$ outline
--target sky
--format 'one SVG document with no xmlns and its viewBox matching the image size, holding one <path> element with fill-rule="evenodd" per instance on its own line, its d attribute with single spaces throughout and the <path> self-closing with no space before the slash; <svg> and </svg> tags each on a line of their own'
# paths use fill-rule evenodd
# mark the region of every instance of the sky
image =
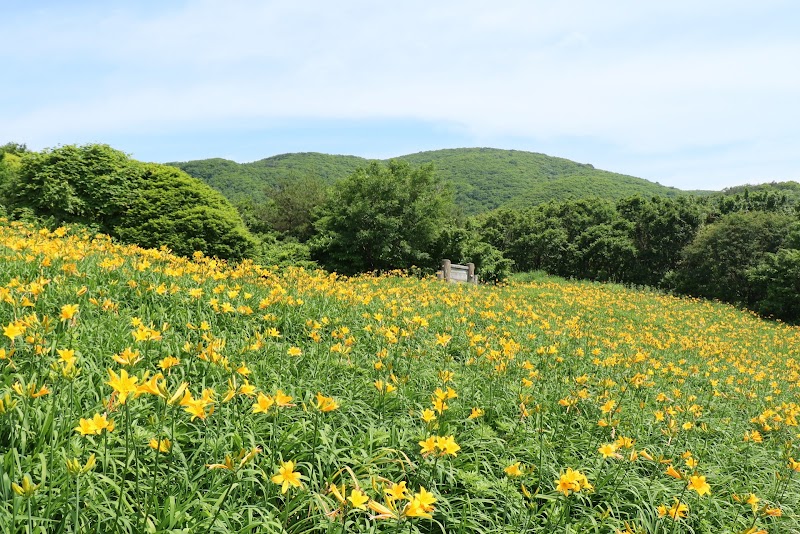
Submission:
<svg viewBox="0 0 800 534">
<path fill-rule="evenodd" d="M 793 0 L 677 0 L 654 2 L 635 0 L 479 0 L 406 0 L 402 2 L 272 0 L 0 0 L 0 73 L 0 143 L 20 142 L 35 150 L 69 144 L 106 143 L 142 161 L 166 162 L 221 157 L 244 163 L 287 152 L 321 152 L 383 159 L 415 152 L 460 147 L 488 147 L 544 153 L 684 189 L 719 189 L 741 184 L 800 179 L 800 3 Z"/>
</svg>

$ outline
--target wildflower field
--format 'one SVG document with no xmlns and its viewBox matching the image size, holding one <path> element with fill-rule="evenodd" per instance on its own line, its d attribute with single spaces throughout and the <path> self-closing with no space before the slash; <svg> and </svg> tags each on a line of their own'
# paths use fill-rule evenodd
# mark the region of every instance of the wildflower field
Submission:
<svg viewBox="0 0 800 534">
<path fill-rule="evenodd" d="M 0 228 L 0 451 L 0 532 L 292 532 L 482 532 L 707 532 L 711 533 L 800 532 L 800 331 L 723 305 L 612 286 L 545 279 L 499 287 L 456 285 L 398 275 L 347 278 L 297 269 L 273 270 L 245 262 L 234 267 L 206 257 L 180 258 L 163 251 L 116 245 L 107 238 L 61 228 L 52 232 L 6 221 Z"/>
</svg>

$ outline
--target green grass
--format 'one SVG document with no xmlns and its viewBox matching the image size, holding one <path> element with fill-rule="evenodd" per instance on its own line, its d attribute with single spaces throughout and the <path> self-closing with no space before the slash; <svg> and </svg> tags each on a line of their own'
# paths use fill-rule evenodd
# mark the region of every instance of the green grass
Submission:
<svg viewBox="0 0 800 534">
<path fill-rule="evenodd" d="M 742 532 L 754 526 L 778 533 L 799 530 L 800 474 L 789 467 L 798 457 L 798 395 L 800 331 L 720 304 L 538 276 L 499 287 L 452 285 L 400 276 L 346 278 L 294 269 L 275 272 L 247 263 L 233 268 L 206 258 L 187 260 L 159 251 L 113 245 L 106 238 L 67 233 L 63 236 L 17 225 L 0 227 L 0 355 L 0 525 L 8 532 L 558 532 Z M 410 491 L 396 508 L 401 513 L 424 488 L 435 496 L 430 518 L 370 519 L 375 512 L 340 503 L 330 488 L 333 483 L 348 497 L 357 488 L 371 500 L 385 505 L 384 491 L 404 481 Z M 109 382 L 124 369 L 141 382 L 161 371 L 164 396 L 142 392 L 122 403 Z M 74 428 L 97 413 L 115 421 L 114 431 L 84 436 Z M 294 462 L 303 484 L 283 492 L 273 478 L 284 461 Z M 685 475 L 706 476 L 711 494 L 702 496 L 665 472 L 669 464 Z M 565 495 L 555 488 L 567 469 L 579 470 L 591 486 Z M 432 436 L 450 437 L 461 449 L 422 456 L 420 442 Z M 273 398 L 279 389 L 293 398 L 289 406 L 254 413 L 260 393 Z M 178 403 L 168 402 L 185 381 L 201 412 L 199 418 Z M 448 387 L 456 394 L 432 422 L 420 417 Z M 689 507 L 687 516 L 677 521 L 659 515 L 659 506 L 670 506 L 678 500 Z M 317 393 L 333 398 L 339 408 L 325 413 L 317 408 Z M 127 348 L 142 359 L 127 367 L 113 359 Z M 167 438 L 172 447 L 159 454 L 148 443 Z M 605 459 L 597 449 L 617 442 L 616 455 Z M 78 474 L 72 459 L 84 466 L 93 454 L 97 464 Z M 164 371 L 158 367 L 169 356 L 181 361 Z M 64 349 L 75 350 L 75 365 L 65 364 Z M 519 461 L 521 477 L 504 470 Z M 754 507 L 744 502 L 752 493 L 760 499 Z M 376 380 L 392 386 L 394 391 L 378 390 Z M 65 304 L 79 307 L 73 317 Z"/>
</svg>

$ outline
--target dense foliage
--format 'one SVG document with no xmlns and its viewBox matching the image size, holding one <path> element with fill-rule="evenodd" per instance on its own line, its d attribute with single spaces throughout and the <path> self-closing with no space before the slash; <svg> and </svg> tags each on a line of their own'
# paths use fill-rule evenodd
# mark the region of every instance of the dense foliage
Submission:
<svg viewBox="0 0 800 534">
<path fill-rule="evenodd" d="M 247 261 L 232 265 L 205 257 L 177 257 L 164 251 L 116 244 L 104 236 L 60 226 L 53 231 L 0 220 L 0 529 L 4 534 L 77 533 L 241 533 L 332 534 L 342 532 L 432 534 L 563 532 L 605 534 L 800 532 L 800 449 L 797 444 L 800 384 L 800 329 L 759 319 L 728 306 L 608 285 L 543 278 L 533 283 L 475 287 L 401 276 L 338 277 L 319 271 L 265 269 Z"/>
<path fill-rule="evenodd" d="M 235 203 L 250 202 L 256 205 L 266 204 L 272 196 L 271 189 L 282 184 L 308 179 L 319 180 L 328 186 L 350 175 L 358 169 L 367 165 L 369 160 L 353 156 L 340 156 L 315 153 L 296 153 L 279 155 L 253 162 L 241 164 L 228 160 L 217 158 L 184 162 L 168 163 L 183 170 L 192 176 L 200 179 L 218 190 Z"/>
<path fill-rule="evenodd" d="M 671 197 L 687 193 L 638 178 L 595 169 L 590 165 L 531 152 L 482 148 L 463 148 L 416 153 L 395 158 L 415 166 L 432 164 L 440 180 L 453 184 L 456 205 L 466 214 L 470 215 L 505 206 L 519 208 L 552 200 L 565 200 L 599 196 L 614 200 L 634 195 L 651 196 L 655 195 Z M 192 175 L 202 179 L 236 202 L 251 199 L 257 204 L 265 203 L 270 196 L 268 188 L 280 182 L 303 178 L 314 177 L 330 185 L 352 174 L 357 169 L 365 166 L 370 162 L 362 158 L 314 153 L 298 153 L 281 155 L 250 163 L 238 164 L 227 160 L 217 159 L 172 163 Z"/>
<path fill-rule="evenodd" d="M 393 160 L 386 165 L 374 162 L 336 184 L 328 201 L 322 206 L 319 219 L 316 224 L 317 234 L 312 242 L 313 256 L 325 267 L 340 273 L 351 274 L 362 272 L 408 269 L 414 266 L 431 269 L 437 265 L 440 259 L 432 255 L 441 230 L 453 219 L 451 192 L 438 178 L 431 166 L 413 168 L 406 163 Z"/>
<path fill-rule="evenodd" d="M 221 194 L 200 181 L 172 167 L 156 164 L 143 164 L 106 145 L 93 144 L 82 146 L 69 145 L 50 150 L 24 153 L 3 187 L 7 211 L 18 216 L 34 216 L 55 225 L 63 223 L 82 223 L 128 242 L 150 247 L 167 246 L 178 254 L 189 255 L 195 251 L 230 259 L 240 259 L 253 254 L 255 243 L 235 209 Z"/>
<path fill-rule="evenodd" d="M 543 204 L 527 210 L 498 210 L 476 217 L 480 237 L 513 261 L 516 269 L 522 271 L 540 270 L 561 276 L 659 287 L 695 296 L 718 299 L 737 304 L 789 321 L 800 321 L 797 304 L 800 297 L 795 277 L 800 225 L 794 203 L 782 194 L 767 190 L 752 194 L 742 193 L 706 197 L 652 198 L 632 197 L 613 203 L 605 199 L 587 199 Z"/>
<path fill-rule="evenodd" d="M 717 221 L 700 229 L 692 241 L 683 251 L 681 260 L 671 281 L 679 292 L 751 305 L 755 304 L 755 297 L 747 278 L 747 271 L 762 262 L 767 254 L 776 252 L 781 249 L 795 220 L 791 216 L 767 212 L 739 212 L 726 215 Z"/>
</svg>

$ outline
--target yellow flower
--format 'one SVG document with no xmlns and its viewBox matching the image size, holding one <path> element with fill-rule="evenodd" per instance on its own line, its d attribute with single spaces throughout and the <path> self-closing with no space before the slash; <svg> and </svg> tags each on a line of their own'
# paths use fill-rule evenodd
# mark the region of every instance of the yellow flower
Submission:
<svg viewBox="0 0 800 534">
<path fill-rule="evenodd" d="M 435 420 L 436 416 L 434 412 L 430 409 L 424 409 L 421 414 L 421 417 L 424 422 L 429 423 Z"/>
<path fill-rule="evenodd" d="M 256 387 L 250 384 L 248 380 L 244 380 L 244 384 L 239 387 L 240 394 L 250 397 L 254 395 L 256 390 Z"/>
<path fill-rule="evenodd" d="M 147 381 L 147 374 L 150 372 L 146 372 L 142 382 L 136 388 L 135 397 L 138 397 L 143 394 L 149 394 L 157 396 L 162 396 L 162 391 L 158 384 L 158 381 L 163 379 L 163 375 L 160 373 L 155 374 L 155 375 Z"/>
<path fill-rule="evenodd" d="M 397 519 L 398 515 L 393 506 L 392 501 L 388 501 L 386 506 L 373 500 L 370 500 L 367 506 L 371 510 L 377 514 L 375 515 L 370 515 L 370 519 Z"/>
<path fill-rule="evenodd" d="M 4 327 L 4 335 L 13 341 L 17 337 L 21 335 L 25 332 L 25 327 L 20 325 L 16 323 L 10 323 Z"/>
<path fill-rule="evenodd" d="M 453 435 L 445 437 L 436 437 L 436 447 L 441 450 L 441 455 L 450 454 L 448 455 L 456 456 L 457 452 L 460 450 L 460 446 L 455 442 Z"/>
<path fill-rule="evenodd" d="M 159 452 L 164 453 L 168 453 L 171 449 L 172 444 L 168 438 L 160 439 L 162 440 L 157 440 L 156 438 L 152 438 L 149 442 L 149 446 Z"/>
<path fill-rule="evenodd" d="M 618 437 L 614 443 L 617 448 L 632 448 L 636 442 L 632 438 L 626 437 Z"/>
<path fill-rule="evenodd" d="M 616 406 L 616 401 L 610 399 L 606 403 L 602 405 L 600 409 L 602 413 L 607 414 L 611 412 Z"/>
<path fill-rule="evenodd" d="M 664 505 L 660 505 L 656 508 L 660 517 L 668 516 L 674 520 L 685 518 L 688 514 L 689 509 L 687 505 L 681 502 L 676 498 L 674 503 L 669 509 Z"/>
<path fill-rule="evenodd" d="M 438 375 L 441 381 L 445 383 L 446 383 L 453 380 L 454 374 L 452 371 L 446 370 L 441 370 L 443 371 L 439 371 Z"/>
<path fill-rule="evenodd" d="M 18 381 L 12 385 L 12 390 L 18 395 L 22 397 L 28 397 L 34 399 L 46 395 L 51 392 L 44 384 L 40 389 L 36 390 L 36 383 L 32 382 L 26 386 L 24 386 Z"/>
<path fill-rule="evenodd" d="M 408 494 L 408 490 L 406 486 L 406 482 L 402 480 L 402 482 L 394 484 L 389 488 L 384 491 L 386 499 L 392 501 L 406 499 Z"/>
<path fill-rule="evenodd" d="M 201 298 L 203 294 L 203 290 L 200 288 L 192 288 L 188 290 L 188 294 L 193 298 L 197 299 Z"/>
<path fill-rule="evenodd" d="M 435 452 L 437 441 L 437 436 L 430 436 L 425 440 L 417 442 L 421 447 L 421 452 L 422 456 L 426 456 L 430 454 Z"/>
<path fill-rule="evenodd" d="M 253 404 L 252 409 L 253 413 L 267 413 L 272 406 L 273 406 L 275 402 L 273 398 L 262 393 L 258 393 L 257 402 Z"/>
<path fill-rule="evenodd" d="M 617 445 L 613 443 L 607 443 L 598 448 L 598 452 L 605 458 L 613 457 L 617 457 L 620 455 L 616 454 Z"/>
<path fill-rule="evenodd" d="M 683 478 L 683 475 L 672 466 L 671 465 L 666 469 L 666 474 L 674 478 L 679 479 L 679 480 Z"/>
<path fill-rule="evenodd" d="M 75 427 L 74 430 L 82 435 L 96 434 L 94 425 L 93 425 L 91 420 L 87 419 L 81 418 L 79 422 L 79 426 Z"/>
<path fill-rule="evenodd" d="M 281 485 L 281 491 L 284 495 L 288 490 L 290 486 L 299 487 L 303 486 L 301 480 L 304 477 L 298 472 L 294 471 L 295 463 L 291 461 L 281 462 L 281 467 L 279 468 L 279 472 L 273 475 L 271 479 L 273 483 Z"/>
<path fill-rule="evenodd" d="M 16 494 L 25 498 L 31 497 L 39 488 L 40 484 L 33 484 L 31 480 L 29 475 L 25 474 L 22 481 L 21 485 L 14 483 L 11 484 L 13 490 Z"/>
<path fill-rule="evenodd" d="M 329 492 L 331 492 L 337 500 L 342 504 L 346 504 L 345 498 L 343 497 L 344 489 L 344 484 L 340 492 L 339 487 L 332 483 L 329 487 Z"/>
<path fill-rule="evenodd" d="M 452 338 L 452 336 L 447 334 L 438 334 L 437 332 L 436 337 L 436 344 L 440 346 L 445 346 L 449 343 Z"/>
<path fill-rule="evenodd" d="M 207 412 L 206 407 L 209 403 L 207 403 L 201 399 L 197 399 L 185 405 L 184 410 L 188 413 L 192 415 L 192 420 L 199 418 L 204 421 L 208 416 L 213 415 L 214 409 L 213 403 Z"/>
<path fill-rule="evenodd" d="M 217 469 L 234 470 L 235 468 L 233 459 L 230 455 L 226 455 L 225 459 L 223 463 L 210 464 L 206 464 L 207 469 Z"/>
<path fill-rule="evenodd" d="M 202 421 L 214 413 L 214 402 L 212 398 L 212 390 L 206 389 L 200 399 L 194 399 L 188 388 L 185 388 L 185 392 L 183 397 L 180 402 L 186 412 L 192 415 L 192 420 L 199 417 Z M 206 409 L 210 404 L 210 407 L 207 411 Z"/>
<path fill-rule="evenodd" d="M 593 486 L 589 483 L 587 478 L 579 471 L 567 468 L 566 473 L 562 474 L 556 481 L 556 490 L 562 493 L 566 496 L 569 496 L 570 492 L 578 492 L 584 489 L 589 490 L 593 489 Z"/>
<path fill-rule="evenodd" d="M 115 424 L 113 420 L 107 419 L 107 415 L 103 414 L 96 413 L 92 419 L 92 425 L 95 430 L 95 434 L 101 434 L 104 430 L 108 432 L 112 432 L 115 428 Z"/>
<path fill-rule="evenodd" d="M 364 493 L 357 489 L 353 489 L 347 499 L 351 504 L 353 508 L 357 509 L 366 510 L 366 503 L 370 500 Z"/>
<path fill-rule="evenodd" d="M 286 395 L 283 391 L 279 389 L 276 393 L 274 397 L 275 404 L 280 407 L 292 407 L 296 404 L 291 404 L 293 397 Z"/>
<path fill-rule="evenodd" d="M 409 506 L 406 508 L 414 508 L 415 511 L 421 511 L 424 515 L 418 515 L 421 517 L 431 517 L 430 513 L 434 511 L 433 505 L 437 500 L 432 493 L 428 492 L 424 487 L 420 486 L 420 491 L 414 494 L 413 499 Z M 406 509 L 405 514 L 406 516 L 413 517 Z"/>
<path fill-rule="evenodd" d="M 106 383 L 110 385 L 119 396 L 119 402 L 125 405 L 128 395 L 135 393 L 137 389 L 136 384 L 138 377 L 129 377 L 128 372 L 124 369 L 122 369 L 119 376 L 112 370 L 108 369 L 110 380 Z"/>
<path fill-rule="evenodd" d="M 76 358 L 74 349 L 58 349 L 57 352 L 59 356 L 61 361 L 68 365 L 74 364 Z"/>
<path fill-rule="evenodd" d="M 687 489 L 696 491 L 700 497 L 706 494 L 710 494 L 710 485 L 706 481 L 706 476 L 690 476 L 688 484 Z"/>
<path fill-rule="evenodd" d="M 485 413 L 483 409 L 475 407 L 473 407 L 471 411 L 471 413 L 468 417 L 468 419 L 474 419 L 483 416 Z"/>
<path fill-rule="evenodd" d="M 76 304 L 67 304 L 62 306 L 60 316 L 61 320 L 69 320 L 73 319 L 79 310 L 79 306 Z"/>
<path fill-rule="evenodd" d="M 432 514 L 427 511 L 419 500 L 415 498 L 411 502 L 407 504 L 402 514 L 407 517 L 413 517 L 432 518 Z"/>
<path fill-rule="evenodd" d="M 127 347 L 120 353 L 112 356 L 112 359 L 118 363 L 125 366 L 131 366 L 136 364 L 142 359 L 138 350 L 133 350 L 129 347 Z"/>
<path fill-rule="evenodd" d="M 302 351 L 299 347 L 293 346 L 288 349 L 287 354 L 290 356 L 298 356 L 302 355 Z"/>
<path fill-rule="evenodd" d="M 509 466 L 504 468 L 504 472 L 509 476 L 515 477 L 524 475 L 524 473 L 520 466 L 521 466 L 521 462 L 518 461 Z"/>
<path fill-rule="evenodd" d="M 446 411 L 449 407 L 442 399 L 438 398 L 436 398 L 433 402 L 433 407 L 435 411 L 441 415 L 444 411 Z"/>
<path fill-rule="evenodd" d="M 172 356 L 168 356 L 159 361 L 159 366 L 162 370 L 167 371 L 172 367 L 180 364 L 180 360 L 176 357 Z"/>
<path fill-rule="evenodd" d="M 14 409 L 17 405 L 18 401 L 12 399 L 9 393 L 7 391 L 0 399 L 0 415 L 4 414 Z"/>
<path fill-rule="evenodd" d="M 379 379 L 374 382 L 374 385 L 378 391 L 385 393 L 389 393 L 394 391 L 398 388 L 388 382 L 384 382 L 384 381 Z"/>
<path fill-rule="evenodd" d="M 793 460 L 795 459 L 790 457 L 788 467 L 792 470 L 798 472 L 800 472 L 800 461 Z"/>
<path fill-rule="evenodd" d="M 188 386 L 188 382 L 182 382 L 176 390 L 171 396 L 166 388 L 166 382 L 164 381 L 158 386 L 162 391 L 162 396 L 165 398 L 169 397 L 166 403 L 171 406 L 181 402 L 184 397 L 184 394 Z"/>
<path fill-rule="evenodd" d="M 339 408 L 339 404 L 331 397 L 324 396 L 319 391 L 316 395 L 317 407 L 320 411 L 325 412 L 330 412 L 335 410 Z"/>
</svg>

